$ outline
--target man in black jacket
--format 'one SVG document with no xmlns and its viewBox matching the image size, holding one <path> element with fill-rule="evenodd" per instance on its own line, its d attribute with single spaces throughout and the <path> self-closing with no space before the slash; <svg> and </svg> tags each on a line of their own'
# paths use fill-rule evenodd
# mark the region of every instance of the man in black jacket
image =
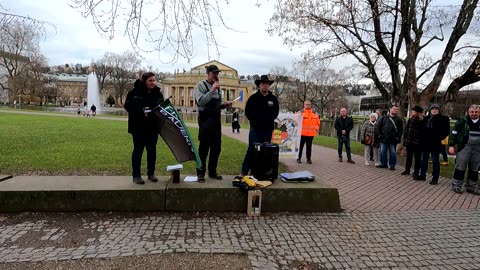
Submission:
<svg viewBox="0 0 480 270">
<path fill-rule="evenodd" d="M 242 166 L 241 175 L 248 175 L 252 165 L 250 164 L 253 152 L 253 147 L 255 143 L 271 142 L 272 135 L 274 127 L 274 122 L 279 113 L 279 104 L 278 100 L 269 89 L 270 85 L 275 81 L 269 79 L 267 75 L 262 75 L 260 80 L 255 80 L 255 84 L 260 89 L 248 99 L 245 109 L 245 115 L 250 122 L 249 139 L 249 145 Z"/>
<path fill-rule="evenodd" d="M 388 115 L 381 117 L 377 122 L 378 133 L 380 138 L 381 145 L 380 146 L 380 164 L 379 168 L 390 168 L 390 170 L 395 170 L 396 162 L 397 161 L 396 154 L 396 146 L 401 140 L 403 132 L 403 121 L 398 115 L 398 105 L 391 105 Z M 389 152 L 388 166 L 387 163 L 387 152 Z"/>
<path fill-rule="evenodd" d="M 444 138 L 448 136 L 450 132 L 449 118 L 447 116 L 443 116 L 440 112 L 440 107 L 437 103 L 430 106 L 430 114 L 424 118 L 424 123 L 421 147 L 422 145 L 422 163 L 420 173 L 417 177 L 414 177 L 414 180 L 425 181 L 430 155 L 432 159 L 432 179 L 430 184 L 434 185 L 438 184 L 438 182 L 440 171 L 440 166 L 439 155 L 444 147 L 441 142 Z"/>
<path fill-rule="evenodd" d="M 350 132 L 353 128 L 353 119 L 347 116 L 347 108 L 341 108 L 340 112 L 340 116 L 336 118 L 334 126 L 337 132 L 338 146 L 338 157 L 339 157 L 338 161 L 341 162 L 343 161 L 342 153 L 343 149 L 343 145 L 344 143 L 347 155 L 347 162 L 350 163 L 355 164 L 351 157 L 350 138 Z"/>
<path fill-rule="evenodd" d="M 154 174 L 155 170 L 156 156 L 156 147 L 158 139 L 158 131 L 156 128 L 156 119 L 154 114 L 150 114 L 151 110 L 164 101 L 163 96 L 156 84 L 155 73 L 148 72 L 143 74 L 141 78 L 134 83 L 134 89 L 128 92 L 124 106 L 128 114 L 128 131 L 132 136 L 133 140 L 132 165 L 132 170 L 133 182 L 137 184 L 144 184 L 144 181 L 141 177 L 141 162 L 144 148 L 146 148 L 147 154 L 147 175 L 149 180 L 156 183 L 158 180 Z"/>
</svg>

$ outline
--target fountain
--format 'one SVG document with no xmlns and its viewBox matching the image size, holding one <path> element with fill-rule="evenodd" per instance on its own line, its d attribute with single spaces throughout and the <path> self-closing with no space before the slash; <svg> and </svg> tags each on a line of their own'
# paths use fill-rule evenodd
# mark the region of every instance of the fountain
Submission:
<svg viewBox="0 0 480 270">
<path fill-rule="evenodd" d="M 95 105 L 97 109 L 97 112 L 101 110 L 101 106 L 100 102 L 99 91 L 98 81 L 95 72 L 91 72 L 88 76 L 87 83 L 87 105 L 89 110 L 93 104 L 94 105 Z"/>
</svg>

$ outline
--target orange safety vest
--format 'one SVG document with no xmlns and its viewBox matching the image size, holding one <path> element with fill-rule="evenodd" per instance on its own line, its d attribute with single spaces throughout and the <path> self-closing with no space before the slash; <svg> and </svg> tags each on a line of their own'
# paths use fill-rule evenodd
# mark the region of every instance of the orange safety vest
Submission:
<svg viewBox="0 0 480 270">
<path fill-rule="evenodd" d="M 316 114 L 310 109 L 308 109 L 303 111 L 302 116 L 303 119 L 302 124 L 302 128 L 301 135 L 304 136 L 309 136 L 313 137 L 318 134 L 320 127 L 320 120 L 317 114 Z"/>
</svg>

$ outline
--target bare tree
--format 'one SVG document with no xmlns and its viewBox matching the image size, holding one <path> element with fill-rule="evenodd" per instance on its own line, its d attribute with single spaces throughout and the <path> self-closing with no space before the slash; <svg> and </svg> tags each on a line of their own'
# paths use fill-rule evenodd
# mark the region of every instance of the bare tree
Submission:
<svg viewBox="0 0 480 270">
<path fill-rule="evenodd" d="M 137 72 L 140 66 L 141 61 L 138 57 L 135 52 L 129 51 L 125 52 L 121 54 L 110 53 L 112 69 L 110 74 L 114 88 L 114 94 L 117 107 L 123 105 L 123 101 L 128 91 L 133 87 L 133 83 L 137 77 Z"/>
<path fill-rule="evenodd" d="M 141 0 L 137 1 L 99 0 L 70 0 L 70 6 L 79 11 L 85 17 L 91 17 L 99 33 L 105 38 L 113 39 L 120 28 L 120 33 L 128 35 L 131 44 L 136 52 L 143 51 L 149 51 L 148 46 L 154 44 L 154 50 L 171 53 L 173 57 L 168 61 L 173 62 L 180 57 L 190 60 L 194 55 L 194 37 L 199 35 L 198 30 L 202 32 L 207 42 L 206 46 L 210 57 L 210 46 L 214 46 L 218 55 L 218 44 L 214 34 L 216 26 L 221 26 L 230 29 L 225 23 L 220 6 L 222 2 L 228 4 L 229 0 L 206 0 L 202 1 L 190 0 L 155 0 L 147 1 Z M 145 40 L 148 44 L 141 44 Z"/>
<path fill-rule="evenodd" d="M 99 92 L 102 93 L 106 85 L 106 80 L 111 74 L 113 70 L 114 60 L 115 56 L 112 53 L 106 52 L 103 57 L 99 59 L 93 63 L 93 67 L 98 80 L 99 86 Z"/>
<path fill-rule="evenodd" d="M 31 59 L 39 56 L 39 44 L 38 40 L 39 36 L 34 27 L 30 24 L 19 21 L 13 21 L 12 23 L 8 23 L 8 21 L 2 21 L 3 24 L 0 25 L 0 36 L 2 37 L 0 40 L 0 68 L 6 71 L 5 72 L 0 80 L 1 87 L 8 90 L 11 96 L 16 96 L 20 94 L 27 94 L 28 88 L 25 79 L 27 77 L 31 67 L 35 65 L 30 63 Z"/>
<path fill-rule="evenodd" d="M 292 86 L 292 84 L 290 80 L 290 76 L 291 72 L 286 69 L 288 68 L 277 66 L 276 66 L 271 69 L 269 73 L 270 77 L 274 80 L 274 82 L 271 86 L 270 89 L 277 98 L 280 98 L 284 93 L 288 93 L 289 91 Z"/>
<path fill-rule="evenodd" d="M 328 59 L 349 55 L 366 70 L 368 77 L 372 79 L 382 95 L 387 100 L 401 105 L 408 95 L 410 104 L 418 103 L 425 105 L 437 92 L 453 57 L 460 51 L 478 48 L 475 44 L 460 43 L 460 39 L 467 33 L 474 17 L 479 15 L 475 12 L 479 0 L 463 0 L 462 6 L 438 6 L 431 0 L 388 0 L 384 1 L 374 0 L 346 1 L 278 0 L 275 11 L 271 19 L 268 33 L 280 35 L 286 43 L 291 45 L 310 44 L 317 49 L 323 58 Z M 436 60 L 428 52 L 431 45 L 447 39 L 441 56 Z M 390 91 L 382 85 L 382 72 L 387 73 L 394 88 Z M 419 81 L 424 80 L 426 86 L 422 89 L 418 89 Z M 422 59 L 432 59 L 422 64 Z M 478 26 L 478 19 L 473 22 Z M 470 33 L 476 34 L 471 29 Z M 326 45 L 319 48 L 320 44 Z"/>
</svg>

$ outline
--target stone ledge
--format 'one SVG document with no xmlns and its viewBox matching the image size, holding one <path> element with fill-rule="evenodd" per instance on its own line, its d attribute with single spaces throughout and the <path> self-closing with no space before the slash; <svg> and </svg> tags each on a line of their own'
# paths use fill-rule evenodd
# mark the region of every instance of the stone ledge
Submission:
<svg viewBox="0 0 480 270">
<path fill-rule="evenodd" d="M 168 180 L 167 176 L 156 183 L 147 182 L 144 186 L 132 183 L 131 177 L 117 176 L 18 176 L 0 183 L 0 211 L 5 212 L 34 211 L 89 211 L 93 210 L 104 211 L 164 211 L 165 190 Z"/>
<path fill-rule="evenodd" d="M 159 183 L 152 183 L 147 180 L 145 185 L 135 185 L 129 176 L 18 176 L 0 182 L 0 212 L 41 211 L 139 211 L 212 212 L 246 212 L 247 204 L 247 193 L 232 185 L 233 176 L 224 176 L 224 180 L 212 180 L 207 178 L 206 183 L 188 182 L 183 182 L 176 184 L 170 182 L 168 176 L 159 177 Z M 299 212 L 336 212 L 341 211 L 338 190 L 323 183 L 317 179 L 314 183 L 284 183 L 278 180 L 271 186 L 263 189 L 262 212 L 268 212 L 294 211 Z"/>
<path fill-rule="evenodd" d="M 166 193 L 165 211 L 179 211 L 192 212 L 197 211 L 230 212 L 228 211 L 242 212 L 246 211 L 247 199 L 247 193 L 232 185 L 233 176 L 224 176 L 224 180 L 213 180 L 207 179 L 204 184 L 182 182 L 178 184 L 168 183 Z M 298 211 L 307 212 L 336 212 L 341 211 L 339 195 L 338 190 L 325 184 L 318 180 L 308 183 L 284 183 L 277 179 L 271 186 L 263 189 L 262 212 Z"/>
</svg>

